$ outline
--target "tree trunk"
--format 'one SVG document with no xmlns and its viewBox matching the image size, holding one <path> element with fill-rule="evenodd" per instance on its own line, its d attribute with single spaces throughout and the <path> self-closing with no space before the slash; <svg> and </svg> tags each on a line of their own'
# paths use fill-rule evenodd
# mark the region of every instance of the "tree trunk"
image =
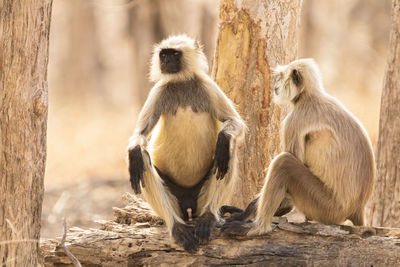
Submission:
<svg viewBox="0 0 400 267">
<path fill-rule="evenodd" d="M 51 94 L 55 95 L 61 93 L 64 97 L 73 98 L 83 98 L 92 97 L 96 94 L 101 95 L 97 90 L 102 86 L 102 62 L 98 59 L 99 51 L 99 42 L 96 38 L 96 34 L 99 30 L 95 22 L 94 5 L 95 1 L 77 0 L 59 0 L 54 3 L 53 8 L 53 15 L 51 35 L 52 40 L 51 44 L 49 70 L 50 85 L 52 89 Z"/>
<path fill-rule="evenodd" d="M 115 221 L 101 221 L 101 229 L 93 229 L 85 230 L 77 228 L 71 229 L 66 244 L 69 249 L 80 261 L 83 266 L 226 266 L 231 265 L 257 266 L 400 266 L 400 254 L 399 239 L 400 229 L 393 229 L 331 225 L 332 226 L 312 223 L 288 223 L 285 218 L 275 218 L 275 230 L 265 236 L 249 237 L 227 237 L 221 234 L 218 229 L 213 234 L 213 240 L 208 244 L 200 247 L 199 251 L 194 254 L 186 253 L 181 246 L 174 244 L 160 218 L 153 215 L 147 205 L 136 197 L 127 195 L 130 204 L 123 209 L 115 208 Z M 43 266 L 72 266 L 71 260 L 66 255 L 59 240 L 44 240 L 41 244 Z"/>
<path fill-rule="evenodd" d="M 259 192 L 262 186 L 268 165 L 272 158 L 280 151 L 279 138 L 279 132 L 280 122 L 283 115 L 280 109 L 271 102 L 271 69 L 278 64 L 285 64 L 295 59 L 297 55 L 300 15 L 302 0 L 289 1 L 273 0 L 256 0 L 244 1 L 220 0 L 220 21 L 214 67 L 214 74 L 216 81 L 237 106 L 239 112 L 247 123 L 248 129 L 244 146 L 240 149 L 239 156 L 240 167 L 239 174 L 241 180 L 237 187 L 234 204 L 243 207 Z"/>
<path fill-rule="evenodd" d="M 385 226 L 400 227 L 400 0 L 393 0 L 392 9 L 392 27 L 390 39 L 390 47 L 382 94 L 377 159 L 377 178 L 374 193 L 370 205 L 369 212 L 370 224 L 378 226 Z"/>
<path fill-rule="evenodd" d="M 0 23 L 2 28 L 2 37 L 1 41 L 2 61 L 0 72 L 0 213 L 0 265 L 5 266 L 37 266 L 41 213 L 41 207 L 43 195 L 43 183 L 46 154 L 47 89 L 47 82 L 48 44 L 51 8 L 52 0 L 2 0 L 0 6 Z"/>
</svg>

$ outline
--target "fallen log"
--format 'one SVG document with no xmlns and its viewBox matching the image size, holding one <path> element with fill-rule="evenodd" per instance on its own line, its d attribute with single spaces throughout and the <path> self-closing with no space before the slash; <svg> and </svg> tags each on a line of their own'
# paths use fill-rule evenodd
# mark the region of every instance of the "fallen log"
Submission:
<svg viewBox="0 0 400 267">
<path fill-rule="evenodd" d="M 324 225 L 310 222 L 298 223 L 288 222 L 286 218 L 274 218 L 275 229 L 270 234 L 254 237 L 231 237 L 225 236 L 217 229 L 213 235 L 213 240 L 207 245 L 201 246 L 198 252 L 194 254 L 187 253 L 171 240 L 161 219 L 153 214 L 145 202 L 127 193 L 125 197 L 130 203 L 124 208 L 114 208 L 115 221 L 101 221 L 99 229 L 90 229 L 70 228 L 65 242 L 69 249 L 84 266 L 111 266 L 176 265 L 180 266 L 241 265 L 263 266 L 268 265 L 279 266 L 400 266 L 400 229 L 360 227 L 341 225 Z M 42 266 L 74 266 L 64 251 L 59 239 L 41 240 Z"/>
</svg>

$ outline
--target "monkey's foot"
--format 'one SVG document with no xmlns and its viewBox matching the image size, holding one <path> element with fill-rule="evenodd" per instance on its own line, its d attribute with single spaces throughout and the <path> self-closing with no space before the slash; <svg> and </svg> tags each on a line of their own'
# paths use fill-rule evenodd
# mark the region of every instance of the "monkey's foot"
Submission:
<svg viewBox="0 0 400 267">
<path fill-rule="evenodd" d="M 197 239 L 200 244 L 205 244 L 209 242 L 211 234 L 214 228 L 216 227 L 217 221 L 214 215 L 210 212 L 207 212 L 200 216 L 196 224 L 195 229 L 195 235 Z"/>
<path fill-rule="evenodd" d="M 243 236 L 247 235 L 250 230 L 254 227 L 254 224 L 252 223 L 247 223 L 243 221 L 229 221 L 231 222 L 226 222 L 222 227 L 221 229 L 222 233 L 223 233 L 230 236 Z"/>
<path fill-rule="evenodd" d="M 242 213 L 243 211 L 243 210 L 234 206 L 223 205 L 225 206 L 221 206 L 220 211 L 219 211 L 221 216 L 222 216 L 227 213 L 230 213 L 232 215 L 236 213 Z"/>
<path fill-rule="evenodd" d="M 244 211 L 242 212 L 232 213 L 230 218 L 226 218 L 226 222 L 230 222 L 239 221 L 246 222 L 248 217 L 248 214 Z"/>
<path fill-rule="evenodd" d="M 222 216 L 227 213 L 230 213 L 231 215 L 230 217 L 226 217 L 224 218 L 226 222 L 240 221 L 244 221 L 247 219 L 248 215 L 249 214 L 245 211 L 239 208 L 232 206 L 223 206 L 220 208 L 220 212 L 221 216 Z"/>
<path fill-rule="evenodd" d="M 285 207 L 281 207 L 281 205 L 275 213 L 274 216 L 280 217 L 287 214 L 288 213 L 292 211 L 293 207 L 291 206 Z"/>
<path fill-rule="evenodd" d="M 176 242 L 177 243 L 183 246 L 184 249 L 189 252 L 192 253 L 196 252 L 198 249 L 198 242 L 194 235 L 194 228 L 191 226 L 184 224 L 179 223 L 175 223 L 172 229 L 172 235 Z"/>
<path fill-rule="evenodd" d="M 250 203 L 244 211 L 238 208 L 231 206 L 222 206 L 220 210 L 222 211 L 220 212 L 225 212 L 231 213 L 231 217 L 230 218 L 226 218 L 226 222 L 241 221 L 245 222 L 247 219 L 255 214 L 257 207 L 258 197 L 251 201 Z"/>
<path fill-rule="evenodd" d="M 293 209 L 293 205 L 291 200 L 290 199 L 286 197 L 280 204 L 280 205 L 274 215 L 280 217 L 288 213 Z"/>
</svg>

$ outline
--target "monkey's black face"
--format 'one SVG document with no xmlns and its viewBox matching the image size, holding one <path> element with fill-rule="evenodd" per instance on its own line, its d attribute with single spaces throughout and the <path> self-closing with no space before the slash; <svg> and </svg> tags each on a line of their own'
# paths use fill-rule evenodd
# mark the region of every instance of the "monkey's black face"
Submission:
<svg viewBox="0 0 400 267">
<path fill-rule="evenodd" d="M 182 68 L 182 62 L 181 60 L 182 56 L 182 52 L 178 50 L 172 49 L 162 49 L 159 54 L 160 60 L 160 64 L 161 72 L 164 73 L 171 73 L 169 74 L 178 73 Z"/>
</svg>

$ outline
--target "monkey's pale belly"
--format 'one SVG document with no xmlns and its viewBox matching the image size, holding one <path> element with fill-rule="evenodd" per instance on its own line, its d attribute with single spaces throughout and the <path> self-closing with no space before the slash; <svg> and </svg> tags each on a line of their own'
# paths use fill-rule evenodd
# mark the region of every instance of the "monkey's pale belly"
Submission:
<svg viewBox="0 0 400 267">
<path fill-rule="evenodd" d="M 218 131 L 218 124 L 209 113 L 194 113 L 191 108 L 180 109 L 180 107 L 175 115 L 167 114 L 161 117 L 150 141 L 150 152 L 154 165 L 163 173 L 170 177 L 176 184 L 186 187 L 192 187 L 201 181 L 208 172 L 213 163 L 214 154 Z"/>
</svg>

